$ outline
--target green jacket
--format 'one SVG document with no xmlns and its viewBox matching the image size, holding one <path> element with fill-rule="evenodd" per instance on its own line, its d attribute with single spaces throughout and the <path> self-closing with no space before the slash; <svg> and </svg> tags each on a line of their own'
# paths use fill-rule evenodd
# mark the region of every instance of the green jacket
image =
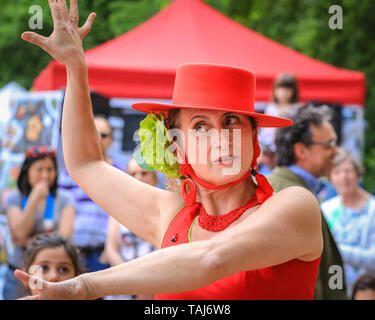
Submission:
<svg viewBox="0 0 375 320">
<path fill-rule="evenodd" d="M 327 223 L 322 213 L 321 217 L 324 247 L 318 272 L 314 299 L 319 300 L 345 300 L 347 299 L 343 265 L 343 262 L 335 241 L 329 229 L 329 228 Z M 285 167 L 276 167 L 267 178 L 276 193 L 277 192 L 291 186 L 300 186 L 309 189 L 308 186 L 302 178 Z M 334 265 L 336 265 L 341 267 L 343 279 L 343 289 L 330 289 L 329 284 L 330 278 L 334 276 L 334 273 L 329 273 L 329 268 Z"/>
</svg>

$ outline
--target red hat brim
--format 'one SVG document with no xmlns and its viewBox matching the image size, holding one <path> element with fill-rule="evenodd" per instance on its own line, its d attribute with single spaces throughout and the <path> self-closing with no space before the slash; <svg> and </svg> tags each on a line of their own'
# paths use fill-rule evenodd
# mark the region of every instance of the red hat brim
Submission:
<svg viewBox="0 0 375 320">
<path fill-rule="evenodd" d="M 140 103 L 136 103 L 132 105 L 132 108 L 142 112 L 148 113 L 155 112 L 153 113 L 167 112 L 173 109 L 185 108 L 188 109 L 197 109 L 210 110 L 225 111 L 243 114 L 248 115 L 254 117 L 257 121 L 259 127 L 287 127 L 292 125 L 293 121 L 289 119 L 285 118 L 272 116 L 255 112 L 240 110 L 226 109 L 222 107 L 214 107 L 202 106 L 196 107 L 192 106 L 180 105 L 166 104 L 146 102 L 142 102 Z"/>
</svg>

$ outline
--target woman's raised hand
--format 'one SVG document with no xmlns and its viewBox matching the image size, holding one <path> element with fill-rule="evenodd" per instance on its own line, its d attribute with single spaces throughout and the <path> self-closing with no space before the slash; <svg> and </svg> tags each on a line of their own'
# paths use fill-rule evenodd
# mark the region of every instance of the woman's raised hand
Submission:
<svg viewBox="0 0 375 320">
<path fill-rule="evenodd" d="M 32 198 L 38 201 L 40 201 L 46 199 L 50 192 L 48 181 L 44 180 L 42 180 L 34 185 L 30 194 L 30 198 Z"/>
<path fill-rule="evenodd" d="M 66 65 L 68 67 L 84 61 L 83 52 L 82 41 L 90 31 L 96 15 L 95 13 L 91 13 L 82 27 L 78 27 L 79 17 L 77 4 L 77 0 L 70 0 L 70 11 L 68 8 L 65 0 L 48 0 L 54 24 L 54 29 L 52 33 L 49 37 L 44 37 L 34 32 L 24 32 L 21 37 L 24 40 L 34 44 L 40 47 L 48 53 L 55 59 Z"/>
</svg>

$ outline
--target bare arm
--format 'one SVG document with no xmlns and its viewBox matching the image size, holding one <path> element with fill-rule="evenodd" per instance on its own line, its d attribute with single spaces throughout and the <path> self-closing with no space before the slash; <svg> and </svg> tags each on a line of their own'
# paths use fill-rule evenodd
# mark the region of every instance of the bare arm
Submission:
<svg viewBox="0 0 375 320">
<path fill-rule="evenodd" d="M 103 159 L 99 145 L 98 136 L 93 118 L 93 114 L 89 91 L 88 71 L 81 42 L 90 30 L 96 14 L 90 15 L 83 27 L 78 28 L 78 17 L 77 0 L 71 0 L 69 12 L 65 0 L 49 0 L 52 15 L 54 22 L 54 30 L 50 37 L 46 38 L 31 32 L 26 32 L 22 35 L 23 39 L 39 46 L 67 67 L 67 85 L 62 118 L 62 137 L 65 162 L 70 175 L 83 191 L 105 211 L 140 237 L 150 242 L 156 246 L 160 245 L 163 221 L 165 211 L 169 216 L 179 205 L 177 197 L 170 192 L 144 184 L 106 163 Z"/>
<path fill-rule="evenodd" d="M 116 266 L 126 261 L 121 257 L 120 252 L 120 248 L 118 239 L 119 235 L 119 229 L 120 225 L 119 224 L 116 220 L 111 217 L 110 216 L 108 223 L 108 229 L 106 242 L 105 247 L 105 251 L 109 262 L 112 266 Z"/>
<path fill-rule="evenodd" d="M 26 206 L 25 210 L 21 210 L 21 208 L 14 206 L 8 208 L 6 212 L 9 226 L 11 234 L 12 240 L 15 244 L 19 246 L 23 246 L 27 243 L 27 239 L 28 239 L 32 231 L 35 221 L 36 205 L 31 204 Z"/>
<path fill-rule="evenodd" d="M 302 188 L 290 188 L 269 199 L 263 206 L 241 223 L 227 230 L 208 240 L 193 242 L 156 251 L 146 256 L 95 274 L 86 274 L 81 276 L 82 281 L 86 283 L 90 295 L 95 298 L 103 295 L 114 294 L 139 294 L 168 293 L 194 290 L 234 273 L 247 270 L 253 270 L 276 265 L 295 259 L 311 261 L 319 257 L 323 247 L 319 204 L 310 192 Z"/>
<path fill-rule="evenodd" d="M 66 206 L 68 207 L 64 207 L 61 213 L 60 223 L 59 224 L 58 233 L 67 239 L 70 239 L 73 233 L 75 213 L 76 213 L 75 208 L 72 206 Z"/>
<path fill-rule="evenodd" d="M 319 205 L 313 195 L 305 189 L 292 187 L 284 190 L 275 195 L 265 203 L 255 212 L 239 224 L 234 226 L 210 239 L 171 247 L 155 251 L 148 255 L 106 270 L 82 275 L 77 278 L 57 284 L 44 283 L 46 289 L 40 295 L 32 298 L 53 298 L 66 294 L 67 290 L 77 298 L 84 299 L 90 299 L 113 294 L 150 294 L 179 292 L 197 289 L 231 274 L 242 271 L 258 269 L 280 264 L 293 259 L 311 261 L 319 257 L 322 251 L 322 236 Z M 18 272 L 17 276 L 27 280 L 28 275 Z"/>
<path fill-rule="evenodd" d="M 18 245 L 22 246 L 26 244 L 28 239 L 30 235 L 33 230 L 35 222 L 35 215 L 37 211 L 39 205 L 41 201 L 45 200 L 49 193 L 49 189 L 47 181 L 41 181 L 35 185 L 29 195 L 28 200 L 24 209 L 17 206 L 13 206 L 8 208 L 6 212 L 9 223 L 10 229 L 12 236 L 13 241 Z"/>
</svg>

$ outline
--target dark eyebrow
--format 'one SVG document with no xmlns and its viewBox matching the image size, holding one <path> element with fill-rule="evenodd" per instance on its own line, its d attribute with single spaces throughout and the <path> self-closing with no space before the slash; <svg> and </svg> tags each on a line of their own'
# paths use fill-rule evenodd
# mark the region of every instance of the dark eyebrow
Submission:
<svg viewBox="0 0 375 320">
<path fill-rule="evenodd" d="M 194 119 L 198 118 L 209 119 L 209 117 L 204 115 L 197 115 L 193 116 L 190 120 L 190 124 Z M 237 114 L 233 112 L 227 112 L 223 114 L 222 117 L 225 117 L 229 115 L 230 116 L 236 116 Z"/>
<path fill-rule="evenodd" d="M 223 117 L 225 117 L 229 115 L 232 116 L 234 116 L 239 115 L 233 112 L 227 112 L 223 114 Z"/>
<path fill-rule="evenodd" d="M 194 119 L 198 118 L 209 119 L 209 117 L 204 115 L 197 115 L 193 116 L 190 120 L 190 124 Z"/>
</svg>

